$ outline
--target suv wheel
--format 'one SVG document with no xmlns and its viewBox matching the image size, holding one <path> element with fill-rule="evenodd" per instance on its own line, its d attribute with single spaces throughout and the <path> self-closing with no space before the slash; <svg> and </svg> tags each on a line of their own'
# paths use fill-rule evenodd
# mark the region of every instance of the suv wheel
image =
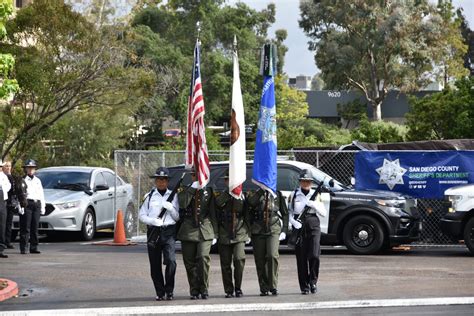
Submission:
<svg viewBox="0 0 474 316">
<path fill-rule="evenodd" d="M 363 215 L 359 215 L 349 220 L 343 228 L 343 241 L 349 251 L 355 254 L 366 255 L 372 254 L 378 252 L 382 247 L 384 243 L 384 232 L 380 223 L 374 217 Z"/>
<path fill-rule="evenodd" d="M 464 231 L 463 238 L 464 236 L 464 241 L 470 252 L 474 255 L 474 217 L 470 219 L 469 219 L 465 226 Z"/>
<path fill-rule="evenodd" d="M 95 234 L 96 226 L 95 221 L 95 217 L 92 210 L 88 207 L 84 216 L 82 225 L 81 234 L 81 238 L 86 241 L 92 240 Z"/>
</svg>

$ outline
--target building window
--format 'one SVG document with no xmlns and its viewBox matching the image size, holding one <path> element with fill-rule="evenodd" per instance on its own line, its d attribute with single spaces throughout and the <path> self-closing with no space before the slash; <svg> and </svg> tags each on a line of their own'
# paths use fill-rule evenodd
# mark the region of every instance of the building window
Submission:
<svg viewBox="0 0 474 316">
<path fill-rule="evenodd" d="M 21 8 L 23 5 L 23 1 L 21 0 L 16 0 L 16 6 L 17 8 Z"/>
</svg>

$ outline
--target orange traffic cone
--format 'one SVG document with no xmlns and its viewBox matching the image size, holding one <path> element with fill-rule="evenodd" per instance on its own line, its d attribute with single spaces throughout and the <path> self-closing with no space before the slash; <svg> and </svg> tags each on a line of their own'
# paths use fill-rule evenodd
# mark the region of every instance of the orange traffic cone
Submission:
<svg viewBox="0 0 474 316">
<path fill-rule="evenodd" d="M 122 246 L 134 245 L 134 243 L 132 243 L 126 239 L 125 228 L 124 229 L 123 216 L 123 211 L 119 209 L 117 213 L 116 223 L 114 233 L 114 238 L 113 242 L 99 242 L 94 244 L 101 245 Z"/>
<path fill-rule="evenodd" d="M 119 244 L 127 243 L 124 226 L 123 219 L 123 214 L 122 210 L 119 209 L 117 213 L 116 223 L 114 233 L 114 243 Z"/>
</svg>

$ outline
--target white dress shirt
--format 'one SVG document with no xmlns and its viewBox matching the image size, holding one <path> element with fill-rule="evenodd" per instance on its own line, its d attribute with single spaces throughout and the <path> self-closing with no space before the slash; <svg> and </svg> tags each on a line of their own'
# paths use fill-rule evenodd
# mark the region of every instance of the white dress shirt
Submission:
<svg viewBox="0 0 474 316">
<path fill-rule="evenodd" d="M 300 215 L 303 211 L 305 207 L 308 203 L 315 190 L 313 189 L 310 190 L 306 196 L 299 187 L 298 190 L 292 192 L 290 196 L 289 203 L 289 220 L 292 225 L 295 226 L 294 223 L 297 221 L 294 219 L 294 215 Z M 309 213 L 316 213 L 320 217 L 326 217 L 327 211 L 324 205 L 317 196 L 314 202 L 314 206 L 317 208 L 310 207 Z"/>
<path fill-rule="evenodd" d="M 168 189 L 163 196 L 159 192 L 157 189 L 154 189 L 151 197 L 149 196 L 151 191 L 146 195 L 143 203 L 140 209 L 139 213 L 139 217 L 140 221 L 148 225 L 153 225 L 154 220 L 157 219 L 162 209 L 164 201 L 166 202 L 172 191 Z M 177 193 L 173 199 L 171 203 L 173 206 L 173 211 L 167 209 L 163 217 L 163 226 L 174 225 L 179 219 L 179 215 L 178 208 L 179 210 L 178 200 Z"/>
<path fill-rule="evenodd" d="M 46 205 L 45 200 L 43 187 L 41 181 L 38 177 L 34 176 L 31 179 L 28 175 L 24 177 L 24 179 L 27 185 L 27 199 L 35 200 L 39 200 L 41 203 L 41 214 L 44 214 Z"/>
<path fill-rule="evenodd" d="M 3 199 L 6 200 L 8 199 L 8 192 L 9 192 L 11 188 L 11 184 L 8 178 L 3 172 L 4 171 L 0 171 L 0 185 L 3 192 Z"/>
</svg>

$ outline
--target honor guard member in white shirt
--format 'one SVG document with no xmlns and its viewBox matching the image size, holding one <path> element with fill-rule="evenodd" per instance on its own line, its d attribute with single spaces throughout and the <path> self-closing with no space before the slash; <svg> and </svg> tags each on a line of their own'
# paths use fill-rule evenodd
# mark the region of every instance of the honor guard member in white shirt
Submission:
<svg viewBox="0 0 474 316">
<path fill-rule="evenodd" d="M 148 225 L 147 233 L 148 241 L 147 245 L 151 274 L 156 293 L 156 300 L 160 301 L 165 299 L 165 294 L 167 300 L 172 300 L 173 296 L 176 267 L 175 244 L 176 223 L 179 219 L 179 215 L 178 198 L 176 193 L 171 203 L 167 201 L 172 191 L 168 189 L 169 177 L 169 169 L 161 167 L 156 170 L 155 174 L 150 177 L 155 179 L 155 187 L 146 195 L 143 203 L 140 209 L 139 216 L 140 221 Z M 159 236 L 156 240 L 150 241 L 150 235 Z M 161 264 L 166 265 L 164 277 L 163 276 Z M 163 208 L 165 209 L 163 217 L 159 218 L 160 213 L 162 213 Z"/>
<path fill-rule="evenodd" d="M 317 283 L 319 274 L 320 258 L 320 242 L 321 234 L 320 221 L 319 216 L 324 217 L 328 215 L 323 203 L 319 199 L 318 195 L 314 201 L 310 200 L 315 190 L 311 188 L 312 184 L 313 178 L 309 170 L 303 170 L 300 175 L 300 187 L 290 194 L 288 206 L 289 210 L 289 221 L 294 228 L 292 233 L 297 235 L 297 239 L 295 247 L 295 251 L 297 262 L 297 267 L 298 277 L 301 293 L 304 295 L 317 292 Z M 301 214 L 305 209 L 307 207 L 305 214 Z"/>
<path fill-rule="evenodd" d="M 35 160 L 29 158 L 23 166 L 26 173 L 24 179 L 27 186 L 27 205 L 24 210 L 24 214 L 20 215 L 20 250 L 21 254 L 26 254 L 27 247 L 29 241 L 29 251 L 33 254 L 39 254 L 38 245 L 38 231 L 40 216 L 45 214 L 46 207 L 43 187 L 41 181 L 35 174 L 37 167 Z"/>
<path fill-rule="evenodd" d="M 5 248 L 7 247 L 5 238 L 7 213 L 6 202 L 8 198 L 8 192 L 11 188 L 11 184 L 7 176 L 3 172 L 0 167 L 0 258 L 8 258 L 8 255 L 3 253 Z M 0 160 L 0 166 L 1 168 L 4 164 L 2 160 Z"/>
</svg>

